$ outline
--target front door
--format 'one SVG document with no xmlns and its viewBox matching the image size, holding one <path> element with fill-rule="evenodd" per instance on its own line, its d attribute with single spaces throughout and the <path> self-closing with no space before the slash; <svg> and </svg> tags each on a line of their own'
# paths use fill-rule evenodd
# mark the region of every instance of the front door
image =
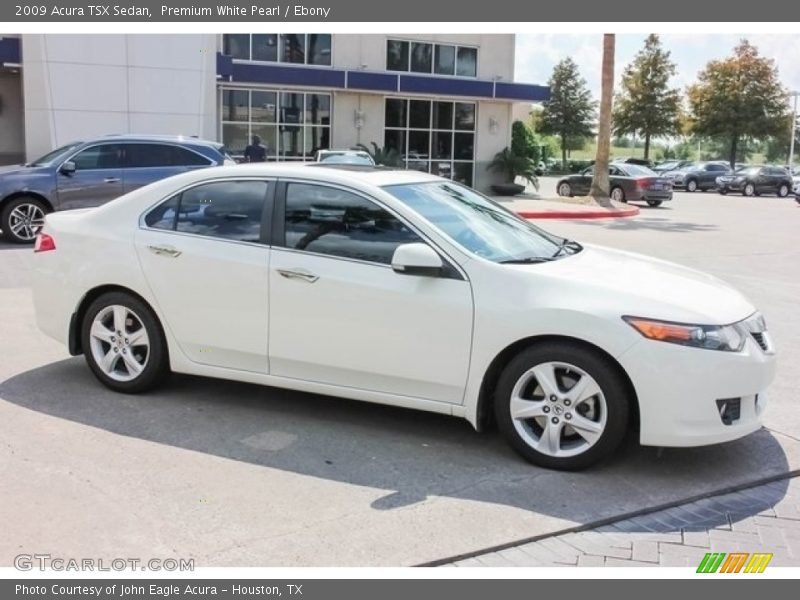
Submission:
<svg viewBox="0 0 800 600">
<path fill-rule="evenodd" d="M 461 404 L 466 383 L 471 345 L 473 308 L 470 284 L 454 270 L 453 275 L 438 277 L 398 274 L 390 266 L 393 251 L 401 244 L 424 241 L 407 225 L 373 200 L 343 189 L 316 184 L 290 183 L 281 186 L 275 200 L 279 203 L 278 236 L 270 258 L 270 329 L 269 340 L 270 372 L 274 375 L 370 391 Z"/>
<path fill-rule="evenodd" d="M 268 370 L 267 353 L 268 304 L 267 271 L 270 249 L 263 241 L 261 228 L 270 182 L 244 179 L 210 182 L 195 186 L 167 200 L 145 216 L 144 227 L 137 231 L 135 243 L 144 274 L 168 326 L 184 354 L 192 361 L 206 365 L 262 373 Z"/>
<path fill-rule="evenodd" d="M 98 206 L 121 195 L 123 191 L 122 153 L 120 144 L 109 143 L 93 145 L 83 149 L 67 160 L 75 165 L 75 170 L 71 172 L 59 171 L 57 175 L 57 193 L 59 204 L 58 208 L 64 210 Z"/>
</svg>

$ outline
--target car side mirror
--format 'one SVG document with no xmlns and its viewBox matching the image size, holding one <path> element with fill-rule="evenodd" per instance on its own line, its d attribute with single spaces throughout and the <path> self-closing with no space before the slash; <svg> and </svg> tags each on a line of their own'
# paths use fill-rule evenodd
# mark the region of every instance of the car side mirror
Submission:
<svg viewBox="0 0 800 600">
<path fill-rule="evenodd" d="M 61 174 L 65 175 L 70 176 L 75 173 L 76 169 L 75 163 L 71 161 L 67 161 L 62 164 L 59 170 Z"/>
<path fill-rule="evenodd" d="M 398 246 L 393 255 L 391 265 L 393 270 L 398 273 L 409 275 L 428 276 L 435 277 L 442 274 L 444 264 L 438 253 L 428 245 L 423 243 L 409 243 Z"/>
</svg>

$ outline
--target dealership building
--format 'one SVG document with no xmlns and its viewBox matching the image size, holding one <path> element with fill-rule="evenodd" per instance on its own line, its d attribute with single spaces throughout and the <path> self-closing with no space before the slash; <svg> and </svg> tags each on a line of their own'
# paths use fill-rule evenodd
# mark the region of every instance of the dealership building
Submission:
<svg viewBox="0 0 800 600">
<path fill-rule="evenodd" d="M 319 148 L 349 148 L 359 144 L 394 149 L 406 167 L 436 173 L 484 189 L 498 177 L 485 169 L 494 154 L 510 144 L 512 117 L 520 107 L 547 99 L 548 87 L 514 81 L 515 35 L 236 34 L 108 35 L 27 34 L 0 37 L 0 162 L 31 160 L 59 145 L 100 135 L 132 133 L 178 134 L 222 141 L 233 156 L 240 156 L 254 134 L 260 136 L 269 160 L 310 161 Z"/>
</svg>

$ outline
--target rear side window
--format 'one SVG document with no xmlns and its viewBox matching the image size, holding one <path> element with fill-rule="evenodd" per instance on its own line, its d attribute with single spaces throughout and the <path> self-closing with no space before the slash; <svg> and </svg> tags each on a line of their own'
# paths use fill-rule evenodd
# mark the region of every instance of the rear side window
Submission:
<svg viewBox="0 0 800 600">
<path fill-rule="evenodd" d="M 420 241 L 419 237 L 401 221 L 380 206 L 360 196 L 340 189 L 311 184 L 292 184 L 288 185 L 286 196 L 285 245 L 289 248 L 333 256 L 386 264 L 390 264 L 395 250 L 399 245 Z"/>
<path fill-rule="evenodd" d="M 267 190 L 267 182 L 244 180 L 206 183 L 189 189 L 165 201 L 147 214 L 144 220 L 147 226 L 156 229 L 171 230 L 215 238 L 256 243 L 260 243 L 261 225 Z"/>
<path fill-rule="evenodd" d="M 179 146 L 160 144 L 130 144 L 126 145 L 126 168 L 151 168 L 177 166 L 209 166 L 211 161 L 195 152 Z"/>
</svg>

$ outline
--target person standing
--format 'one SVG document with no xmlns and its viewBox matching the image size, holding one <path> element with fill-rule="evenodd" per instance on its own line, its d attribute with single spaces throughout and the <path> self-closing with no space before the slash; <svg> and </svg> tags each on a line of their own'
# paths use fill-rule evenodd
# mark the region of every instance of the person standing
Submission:
<svg viewBox="0 0 800 600">
<path fill-rule="evenodd" d="M 261 138 L 257 135 L 252 135 L 252 143 L 245 148 L 244 155 L 245 162 L 266 162 L 266 148 L 261 142 Z"/>
</svg>

